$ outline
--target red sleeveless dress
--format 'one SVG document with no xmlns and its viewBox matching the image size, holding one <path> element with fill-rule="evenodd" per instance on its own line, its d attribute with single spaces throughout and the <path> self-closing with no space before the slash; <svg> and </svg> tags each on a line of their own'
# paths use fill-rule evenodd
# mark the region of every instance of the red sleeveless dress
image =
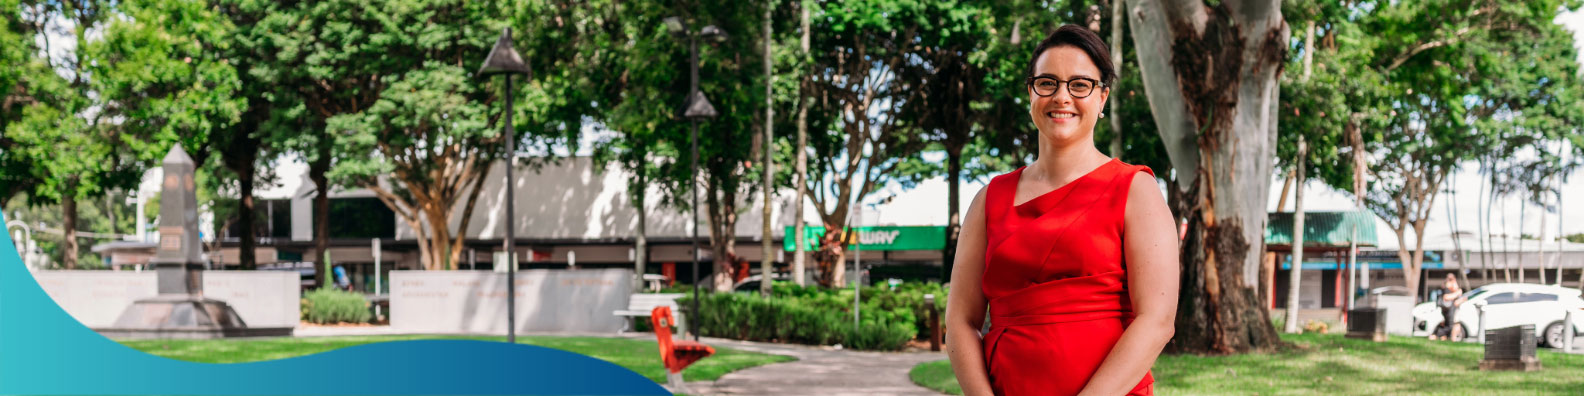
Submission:
<svg viewBox="0 0 1584 396">
<path fill-rule="evenodd" d="M 1087 174 L 1055 190 L 1018 205 L 1013 203 L 1022 169 L 996 177 L 989 183 L 986 199 L 987 244 L 982 288 L 989 305 L 991 328 L 984 338 L 983 350 L 991 383 L 996 395 L 1070 395 L 1079 393 L 1097 370 L 1133 318 L 1124 269 L 1122 240 L 1125 208 L 1132 180 L 1138 171 L 1153 174 L 1147 167 L 1129 165 L 1114 159 Z M 1147 373 L 1129 395 L 1153 395 L 1153 377 Z"/>
</svg>

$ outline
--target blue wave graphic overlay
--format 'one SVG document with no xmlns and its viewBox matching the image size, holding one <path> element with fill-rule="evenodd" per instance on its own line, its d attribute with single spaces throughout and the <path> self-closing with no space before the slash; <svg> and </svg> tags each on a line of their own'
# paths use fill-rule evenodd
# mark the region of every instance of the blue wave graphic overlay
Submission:
<svg viewBox="0 0 1584 396">
<path fill-rule="evenodd" d="M 107 339 L 76 321 L 47 295 L 26 268 L 12 243 L 0 243 L 0 394 L 55 395 L 529 395 L 670 395 L 663 387 L 626 368 L 587 356 L 539 346 L 468 340 L 421 340 L 365 344 L 304 356 L 269 361 L 223 364 L 189 362 L 150 355 Z"/>
</svg>

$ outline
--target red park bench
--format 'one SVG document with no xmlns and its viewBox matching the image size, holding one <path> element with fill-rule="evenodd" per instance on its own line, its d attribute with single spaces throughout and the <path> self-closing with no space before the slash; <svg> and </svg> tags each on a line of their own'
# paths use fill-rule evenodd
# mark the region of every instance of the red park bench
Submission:
<svg viewBox="0 0 1584 396">
<path fill-rule="evenodd" d="M 654 308 L 651 314 L 651 322 L 658 340 L 660 354 L 667 372 L 668 383 L 675 389 L 682 389 L 684 383 L 680 373 L 688 366 L 695 362 L 711 355 L 715 352 L 712 347 L 698 342 L 682 340 L 673 340 L 671 329 L 673 323 L 671 307 L 663 305 Z"/>
</svg>

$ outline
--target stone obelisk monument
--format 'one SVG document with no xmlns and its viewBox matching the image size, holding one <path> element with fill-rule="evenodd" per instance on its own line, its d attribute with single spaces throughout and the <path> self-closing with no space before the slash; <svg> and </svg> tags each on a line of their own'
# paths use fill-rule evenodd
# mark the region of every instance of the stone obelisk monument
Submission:
<svg viewBox="0 0 1584 396">
<path fill-rule="evenodd" d="M 163 173 L 158 241 L 155 257 L 150 261 L 156 268 L 158 296 L 140 300 L 127 307 L 111 328 L 95 329 L 103 335 L 114 338 L 211 338 L 241 336 L 269 336 L 290 335 L 292 328 L 249 328 L 235 310 L 223 301 L 205 298 L 202 292 L 204 261 L 199 239 L 195 176 L 195 162 L 176 144 L 163 160 Z"/>
</svg>

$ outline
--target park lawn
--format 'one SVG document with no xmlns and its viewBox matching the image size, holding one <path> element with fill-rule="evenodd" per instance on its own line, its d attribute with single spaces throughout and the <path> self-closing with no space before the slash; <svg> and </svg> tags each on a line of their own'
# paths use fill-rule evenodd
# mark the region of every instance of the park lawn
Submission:
<svg viewBox="0 0 1584 396">
<path fill-rule="evenodd" d="M 1418 337 L 1393 336 L 1385 343 L 1375 343 L 1345 338 L 1339 334 L 1283 335 L 1283 339 L 1300 347 L 1289 351 L 1228 356 L 1162 355 L 1153 368 L 1157 393 L 1165 395 L 1279 394 L 1288 395 L 1479 394 L 1541 394 L 1578 395 L 1584 392 L 1584 355 L 1571 355 L 1545 350 L 1537 352 L 1544 368 L 1536 372 L 1480 372 L 1477 365 L 1484 352 L 1479 344 L 1431 341 Z M 948 361 L 925 362 L 911 370 L 910 377 L 920 385 L 952 394 L 962 394 Z"/>
<path fill-rule="evenodd" d="M 305 355 L 356 345 L 379 342 L 427 339 L 454 339 L 505 342 L 505 337 L 478 336 L 402 335 L 398 336 L 359 336 L 280 338 L 229 340 L 117 340 L 122 344 L 154 355 L 182 360 L 209 363 L 235 363 L 279 359 Z M 540 346 L 582 354 L 610 362 L 634 371 L 658 383 L 665 383 L 665 371 L 659 357 L 657 341 L 618 338 L 539 336 L 517 337 L 518 343 Z M 716 347 L 716 354 L 691 365 L 682 373 L 686 381 L 712 381 L 729 372 L 766 364 L 795 360 L 791 357 Z"/>
</svg>

